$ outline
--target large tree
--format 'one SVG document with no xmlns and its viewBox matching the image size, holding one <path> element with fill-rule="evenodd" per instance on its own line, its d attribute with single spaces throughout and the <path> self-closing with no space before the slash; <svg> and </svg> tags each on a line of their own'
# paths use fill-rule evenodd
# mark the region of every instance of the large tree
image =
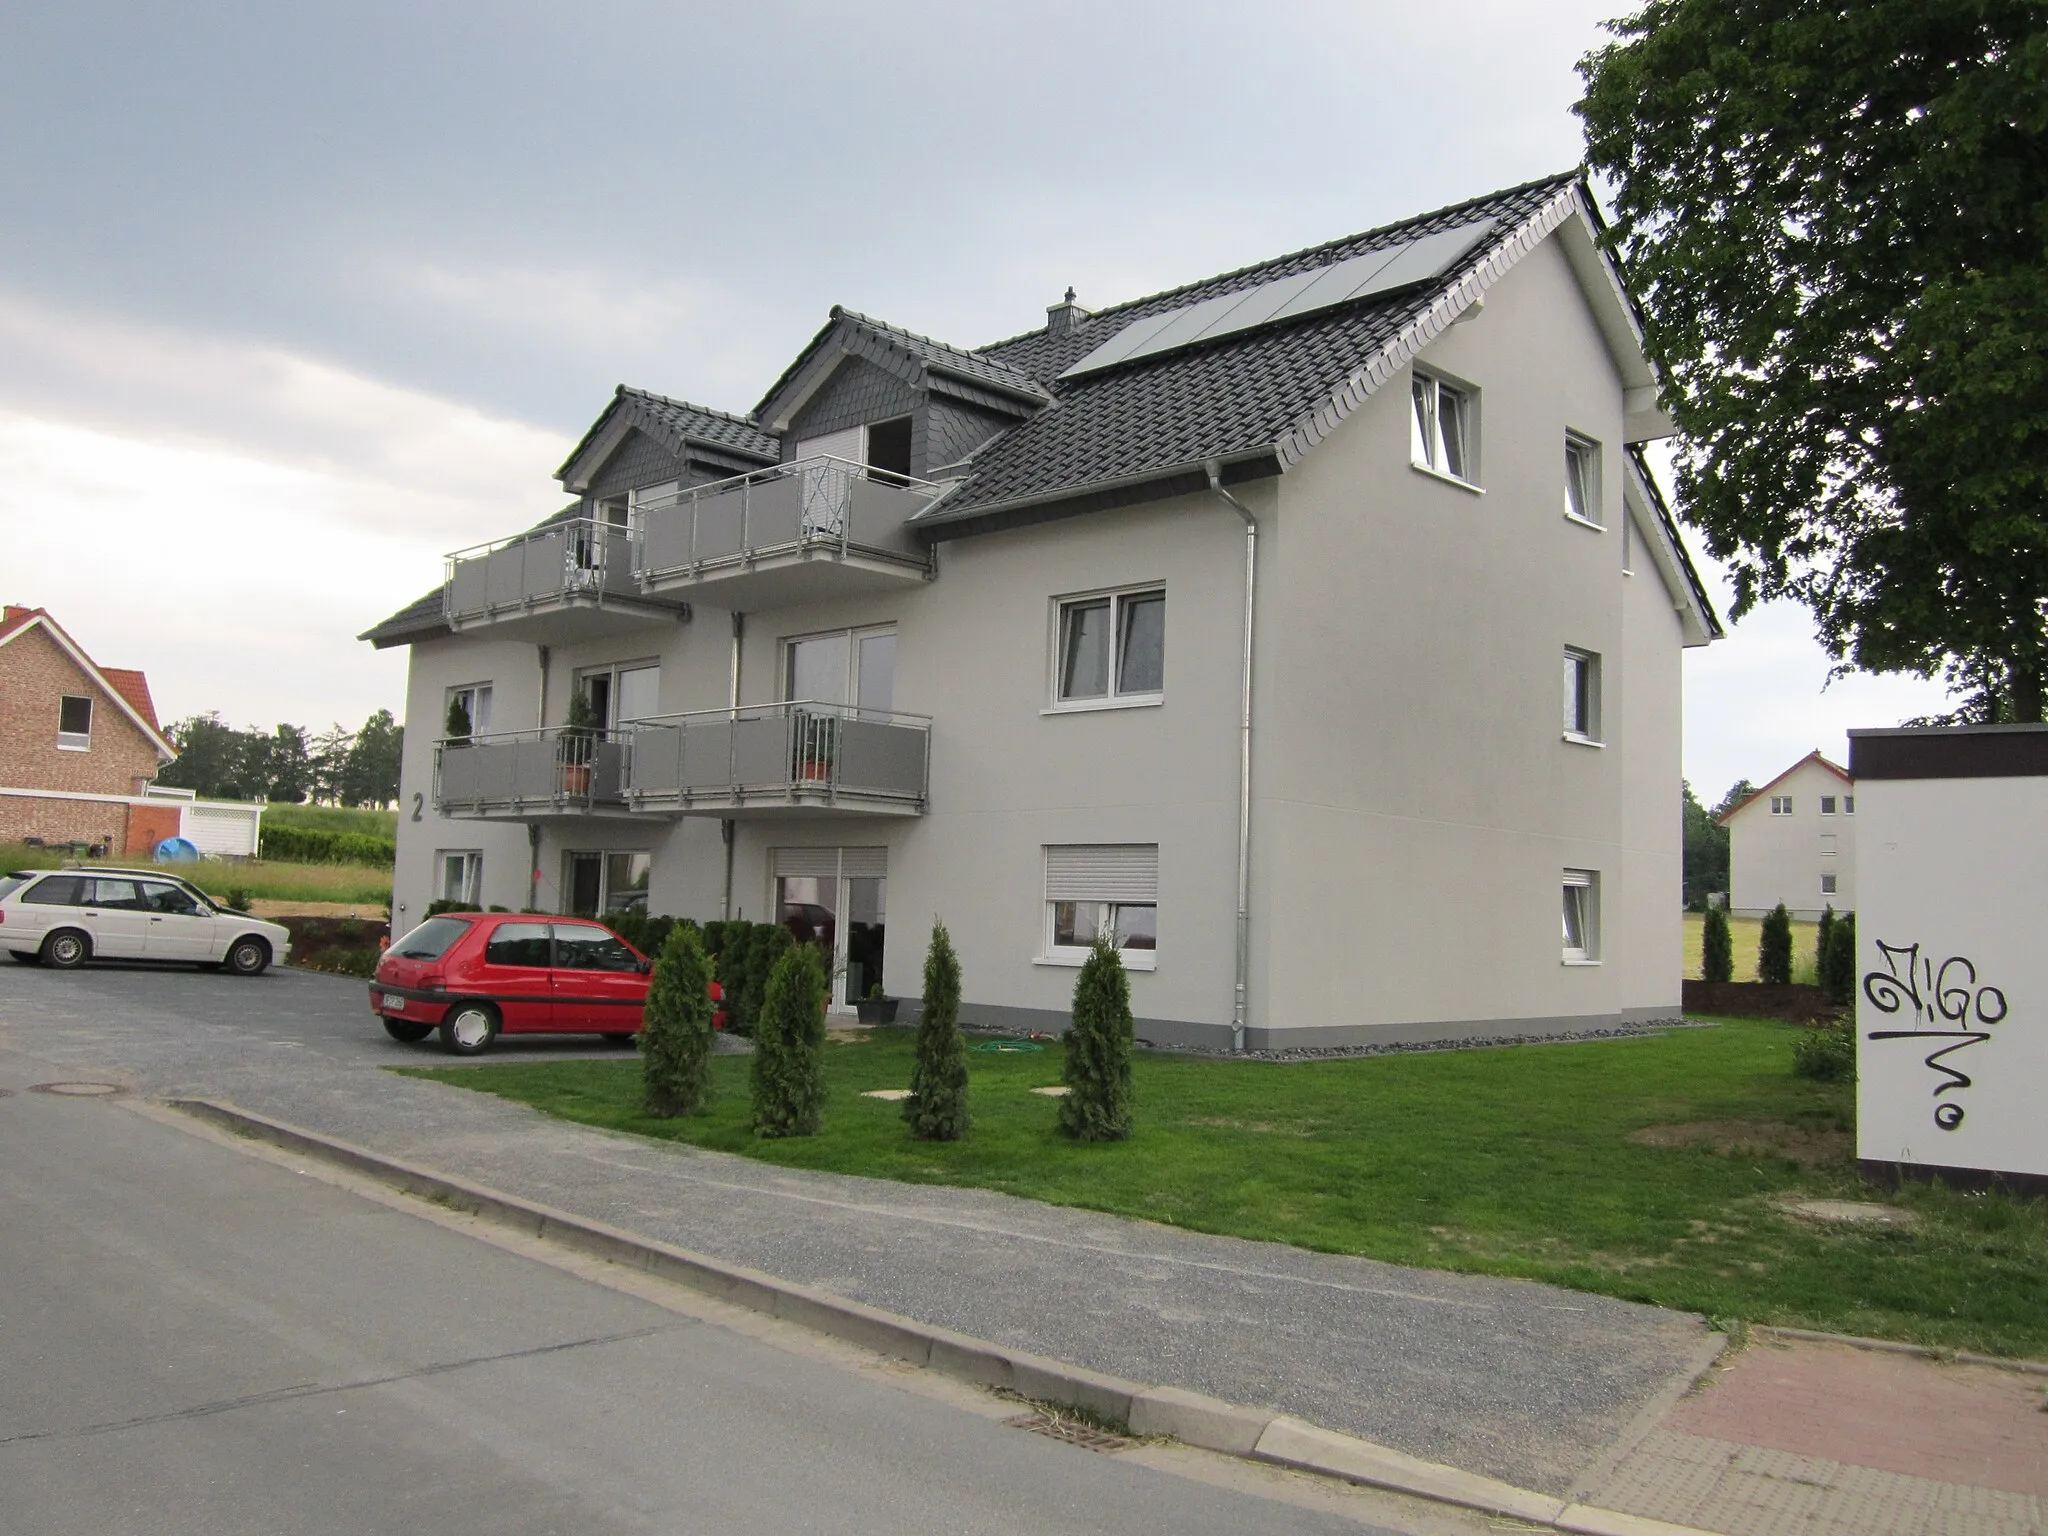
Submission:
<svg viewBox="0 0 2048 1536">
<path fill-rule="evenodd" d="M 1945 677 L 1975 719 L 2041 720 L 2048 683 L 2048 5 L 2038 0 L 1651 0 L 1582 63 L 1590 164 L 1614 182 L 1615 238 L 1644 304 L 1649 351 L 1663 371 L 1665 404 L 1679 427 L 1678 488 L 1685 515 L 1733 574 L 1737 618 L 1760 601 L 1791 596 L 1812 609 L 1821 639 L 1844 667 Z"/>
</svg>

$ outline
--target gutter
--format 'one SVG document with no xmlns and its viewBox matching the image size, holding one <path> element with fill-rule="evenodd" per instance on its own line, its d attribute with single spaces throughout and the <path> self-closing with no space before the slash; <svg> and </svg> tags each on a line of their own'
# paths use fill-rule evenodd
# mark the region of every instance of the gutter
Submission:
<svg viewBox="0 0 2048 1536">
<path fill-rule="evenodd" d="M 1241 1054 L 1245 1049 L 1248 997 L 1249 945 L 1249 865 L 1251 830 L 1251 751 L 1253 712 L 1253 654 L 1258 523 L 1252 511 L 1221 484 L 1221 461 L 1211 459 L 1203 466 L 1211 492 L 1221 499 L 1243 519 L 1245 527 L 1244 629 L 1242 655 L 1234 989 L 1232 1019 L 1232 1052 Z"/>
</svg>

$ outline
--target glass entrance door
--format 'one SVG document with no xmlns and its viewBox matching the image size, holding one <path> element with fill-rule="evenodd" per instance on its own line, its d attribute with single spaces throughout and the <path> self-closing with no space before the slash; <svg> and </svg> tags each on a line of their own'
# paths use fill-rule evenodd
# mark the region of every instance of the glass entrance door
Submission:
<svg viewBox="0 0 2048 1536">
<path fill-rule="evenodd" d="M 843 1011 L 864 997 L 883 977 L 886 879 L 877 877 L 785 876 L 776 879 L 776 918 L 799 944 L 815 944 L 830 961 L 830 1006 Z"/>
</svg>

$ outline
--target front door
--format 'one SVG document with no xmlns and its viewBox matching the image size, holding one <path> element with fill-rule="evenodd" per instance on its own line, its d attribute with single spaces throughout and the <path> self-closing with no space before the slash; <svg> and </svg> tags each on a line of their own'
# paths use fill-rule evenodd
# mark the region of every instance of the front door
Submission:
<svg viewBox="0 0 2048 1536">
<path fill-rule="evenodd" d="M 219 958 L 222 940 L 217 918 L 203 911 L 196 900 L 182 888 L 164 881 L 140 881 L 142 896 L 149 909 L 144 951 L 147 958 L 204 962 Z"/>
<path fill-rule="evenodd" d="M 483 964 L 474 988 L 499 1008 L 502 1029 L 507 1033 L 545 1031 L 555 1026 L 552 986 L 549 926 L 538 922 L 510 922 L 498 924 L 488 936 Z"/>
<path fill-rule="evenodd" d="M 886 878 L 873 875 L 780 875 L 776 881 L 776 919 L 800 943 L 816 944 L 829 958 L 831 975 L 830 1000 L 833 1008 L 848 1009 L 882 981 L 886 908 Z M 873 850 L 848 850 L 846 855 L 873 854 Z M 831 863 L 836 850 L 819 850 Z"/>
<path fill-rule="evenodd" d="M 555 1028 L 567 1031 L 588 1030 L 603 1033 L 630 1033 L 641 1029 L 648 978 L 639 968 L 639 956 L 607 930 L 595 925 L 560 923 L 553 925 L 555 942 L 553 979 Z"/>
</svg>

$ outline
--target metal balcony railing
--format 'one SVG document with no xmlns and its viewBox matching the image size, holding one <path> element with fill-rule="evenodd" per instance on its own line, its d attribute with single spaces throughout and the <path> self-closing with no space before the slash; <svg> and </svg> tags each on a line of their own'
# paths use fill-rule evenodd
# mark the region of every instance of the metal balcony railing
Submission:
<svg viewBox="0 0 2048 1536">
<path fill-rule="evenodd" d="M 625 527 L 590 519 L 570 519 L 507 539 L 470 547 L 447 556 L 443 600 L 445 616 L 452 628 L 476 623 L 565 602 L 601 604 L 607 600 L 635 600 L 641 596 L 634 576 L 631 535 Z"/>
<path fill-rule="evenodd" d="M 839 557 L 861 556 L 923 571 L 929 557 L 908 532 L 907 521 L 948 487 L 890 474 L 828 455 L 783 464 L 635 503 L 636 573 L 643 581 L 682 576 L 700 576 L 782 555 L 822 553 Z"/>
<path fill-rule="evenodd" d="M 927 717 L 803 700 L 657 717 L 628 726 L 629 746 L 623 791 L 630 806 L 655 808 L 736 807 L 777 803 L 914 813 L 923 809 L 928 789 L 930 722 Z"/>
<path fill-rule="evenodd" d="M 482 734 L 464 740 L 442 740 L 436 744 L 434 797 L 437 809 L 448 815 L 469 815 L 562 813 L 622 805 L 626 744 L 613 733 L 566 727 Z"/>
</svg>

